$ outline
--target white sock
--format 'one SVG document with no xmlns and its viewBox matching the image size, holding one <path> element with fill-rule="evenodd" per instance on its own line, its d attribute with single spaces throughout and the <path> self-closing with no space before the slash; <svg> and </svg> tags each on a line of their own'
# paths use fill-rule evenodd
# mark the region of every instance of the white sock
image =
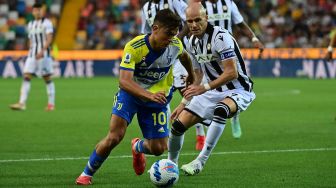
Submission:
<svg viewBox="0 0 336 188">
<path fill-rule="evenodd" d="M 201 123 L 197 123 L 195 126 L 196 130 L 196 135 L 199 136 L 205 136 L 204 128 L 202 124 Z"/>
<path fill-rule="evenodd" d="M 239 114 L 237 114 L 231 118 L 231 122 L 239 122 Z"/>
<path fill-rule="evenodd" d="M 46 84 L 47 93 L 48 97 L 48 104 L 56 105 L 55 104 L 55 86 L 53 81 L 50 81 L 50 82 Z"/>
<path fill-rule="evenodd" d="M 212 151 L 216 145 L 219 139 L 222 134 L 225 127 L 225 124 L 220 124 L 214 121 L 213 120 L 208 129 L 204 147 L 198 156 L 197 159 L 201 161 L 203 165 L 205 164 L 209 157 Z"/>
<path fill-rule="evenodd" d="M 22 83 L 20 91 L 20 96 L 19 103 L 23 104 L 27 104 L 26 103 L 28 96 L 31 86 L 31 82 L 26 80 L 25 79 Z"/>
<path fill-rule="evenodd" d="M 181 151 L 184 140 L 184 134 L 180 136 L 173 135 L 170 131 L 168 143 L 168 159 L 171 160 L 177 164 L 178 164 L 178 160 L 180 151 Z"/>
</svg>

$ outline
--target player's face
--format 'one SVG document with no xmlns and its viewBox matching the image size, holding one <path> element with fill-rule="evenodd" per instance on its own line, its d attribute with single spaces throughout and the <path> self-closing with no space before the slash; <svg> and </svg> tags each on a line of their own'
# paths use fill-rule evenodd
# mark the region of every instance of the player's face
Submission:
<svg viewBox="0 0 336 188">
<path fill-rule="evenodd" d="M 157 48 L 166 48 L 171 42 L 174 36 L 176 36 L 178 32 L 178 27 L 174 28 L 176 29 L 171 29 L 157 25 L 153 26 L 153 33 L 155 37 L 154 36 Z"/>
<path fill-rule="evenodd" d="M 42 8 L 33 8 L 32 13 L 35 19 L 39 19 L 42 18 L 43 14 L 43 12 Z"/>
<path fill-rule="evenodd" d="M 201 13 L 200 11 L 194 11 L 188 10 L 186 14 L 186 21 L 189 29 L 192 35 L 194 35 L 198 37 L 201 37 L 204 33 L 206 29 L 207 25 L 207 17 L 205 13 Z"/>
</svg>

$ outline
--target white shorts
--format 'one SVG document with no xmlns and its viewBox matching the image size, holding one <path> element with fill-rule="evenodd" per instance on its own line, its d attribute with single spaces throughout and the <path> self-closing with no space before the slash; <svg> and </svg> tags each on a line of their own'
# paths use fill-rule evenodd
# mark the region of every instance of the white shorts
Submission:
<svg viewBox="0 0 336 188">
<path fill-rule="evenodd" d="M 188 75 L 188 73 L 184 67 L 179 60 L 176 60 L 176 61 L 173 67 L 173 73 L 174 81 L 173 86 L 176 88 L 184 88 L 186 85 L 186 79 Z"/>
<path fill-rule="evenodd" d="M 233 90 L 229 90 L 222 92 L 220 92 L 216 90 L 211 90 L 204 93 L 202 95 L 194 96 L 190 102 L 186 107 L 188 110 L 194 113 L 200 117 L 204 119 L 212 120 L 214 111 L 217 104 L 218 103 L 224 99 L 228 97 L 232 99 L 237 103 L 238 109 L 237 113 L 239 113 L 243 111 L 245 111 L 255 98 L 256 97 L 254 92 L 249 92 L 242 89 L 235 89 Z"/>
<path fill-rule="evenodd" d="M 51 57 L 47 57 L 36 60 L 35 57 L 28 57 L 25 62 L 24 68 L 23 71 L 24 73 L 28 73 L 35 74 L 39 76 L 51 75 L 53 72 L 53 67 L 52 65 L 53 61 Z"/>
</svg>

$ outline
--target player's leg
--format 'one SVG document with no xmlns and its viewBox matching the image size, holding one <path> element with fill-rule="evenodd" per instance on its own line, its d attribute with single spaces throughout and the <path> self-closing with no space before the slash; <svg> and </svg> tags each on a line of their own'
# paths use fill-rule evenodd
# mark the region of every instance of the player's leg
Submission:
<svg viewBox="0 0 336 188">
<path fill-rule="evenodd" d="M 187 174 L 190 175 L 194 175 L 199 173 L 202 169 L 209 157 L 213 149 L 217 143 L 219 139 L 222 134 L 226 124 L 226 120 L 237 111 L 238 108 L 235 101 L 232 100 L 234 99 L 229 98 L 225 98 L 225 99 L 218 103 L 216 105 L 214 112 L 213 119 L 208 129 L 205 144 L 197 158 L 189 164 L 183 165 L 181 169 Z"/>
<path fill-rule="evenodd" d="M 205 138 L 205 133 L 203 124 L 199 123 L 198 122 L 195 126 L 196 130 L 196 142 L 195 149 L 199 151 L 202 150 L 203 146 L 204 146 Z"/>
<path fill-rule="evenodd" d="M 55 106 L 55 85 L 52 79 L 51 78 L 53 71 L 52 63 L 53 63 L 52 59 L 49 57 L 47 57 L 40 60 L 41 61 L 40 64 L 41 68 L 40 69 L 43 76 L 43 78 L 46 84 L 46 88 L 48 99 L 48 103 L 45 109 L 46 111 L 50 111 L 54 110 Z"/>
<path fill-rule="evenodd" d="M 25 110 L 26 108 L 26 102 L 30 91 L 31 85 L 32 74 L 35 73 L 36 69 L 36 63 L 34 58 L 28 57 L 26 60 L 23 72 L 24 72 L 23 77 L 23 81 L 21 85 L 19 102 L 14 104 L 10 105 L 10 108 L 14 110 Z"/>
<path fill-rule="evenodd" d="M 99 168 L 108 156 L 113 148 L 117 146 L 123 138 L 125 134 L 127 126 L 131 122 L 133 117 L 137 110 L 133 97 L 121 89 L 114 97 L 114 105 L 112 110 L 112 114 L 110 122 L 110 128 L 108 133 L 106 137 L 105 137 L 97 144 L 95 149 L 91 155 L 87 164 L 82 174 L 77 178 L 76 183 L 82 185 L 87 185 L 91 184 L 91 180 L 93 175 Z"/>
<path fill-rule="evenodd" d="M 242 134 L 240 124 L 239 117 L 239 113 L 235 114 L 231 119 L 231 122 L 232 134 L 234 138 L 238 139 L 240 138 Z"/>
<path fill-rule="evenodd" d="M 142 110 L 137 113 L 138 121 L 140 127 L 144 138 L 143 139 L 137 138 L 133 139 L 132 143 L 133 165 L 135 173 L 140 176 L 144 172 L 146 163 L 145 156 L 144 154 L 154 155 L 158 156 L 162 154 L 167 148 L 167 138 L 169 134 L 168 123 L 169 122 L 168 117 L 168 110 L 167 106 L 157 107 L 155 108 L 142 105 Z"/>
<path fill-rule="evenodd" d="M 184 109 L 175 121 L 173 122 L 169 136 L 168 149 L 168 158 L 177 164 L 178 164 L 178 160 L 180 151 L 181 151 L 184 140 L 184 134 L 187 129 L 197 123 L 201 121 L 202 119 L 190 111 L 185 110 Z"/>
<path fill-rule="evenodd" d="M 55 107 L 55 85 L 52 79 L 51 80 L 51 75 L 46 75 L 44 76 L 43 77 L 43 78 L 46 84 L 46 88 L 48 99 L 48 103 L 45 109 L 47 111 L 53 111 Z"/>
<path fill-rule="evenodd" d="M 120 143 L 124 136 L 126 132 L 127 126 L 127 121 L 124 119 L 118 116 L 113 114 L 110 121 L 110 128 L 108 133 L 106 137 L 105 137 L 97 144 L 95 149 L 92 154 L 91 154 L 88 162 L 84 170 L 80 176 L 76 179 L 76 184 L 83 185 L 88 185 L 92 183 L 91 181 L 92 177 L 95 173 L 100 167 L 109 155 L 112 149 L 118 145 Z"/>
</svg>

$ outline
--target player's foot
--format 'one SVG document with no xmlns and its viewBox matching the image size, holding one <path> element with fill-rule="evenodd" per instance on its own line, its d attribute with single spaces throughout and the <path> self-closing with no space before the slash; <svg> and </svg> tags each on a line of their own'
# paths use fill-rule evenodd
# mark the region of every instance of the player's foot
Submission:
<svg viewBox="0 0 336 188">
<path fill-rule="evenodd" d="M 26 108 L 25 104 L 19 103 L 14 103 L 16 104 L 11 104 L 9 107 L 13 110 L 17 110 L 22 111 L 26 109 Z"/>
<path fill-rule="evenodd" d="M 144 153 L 138 153 L 135 149 L 135 144 L 141 139 L 137 138 L 134 138 L 132 141 L 132 147 L 133 163 L 133 167 L 136 174 L 139 175 L 143 174 L 145 170 L 146 164 L 146 159 Z"/>
<path fill-rule="evenodd" d="M 203 165 L 200 160 L 196 159 L 191 162 L 187 164 L 183 165 L 182 164 L 181 170 L 187 175 L 195 175 L 201 172 L 203 168 Z"/>
<path fill-rule="evenodd" d="M 233 117 L 232 119 L 231 117 L 231 122 L 232 134 L 234 138 L 238 139 L 240 138 L 242 133 L 241 132 L 240 123 L 238 118 Z"/>
<path fill-rule="evenodd" d="M 48 104 L 45 109 L 45 111 L 51 111 L 55 110 L 55 106 L 52 104 Z"/>
<path fill-rule="evenodd" d="M 79 185 L 91 185 L 92 183 L 92 176 L 88 176 L 81 174 L 76 180 L 76 184 Z"/>
<path fill-rule="evenodd" d="M 205 136 L 201 136 L 197 135 L 197 136 L 196 140 L 197 138 L 196 145 L 196 150 L 201 151 L 204 145 L 205 141 Z"/>
</svg>

